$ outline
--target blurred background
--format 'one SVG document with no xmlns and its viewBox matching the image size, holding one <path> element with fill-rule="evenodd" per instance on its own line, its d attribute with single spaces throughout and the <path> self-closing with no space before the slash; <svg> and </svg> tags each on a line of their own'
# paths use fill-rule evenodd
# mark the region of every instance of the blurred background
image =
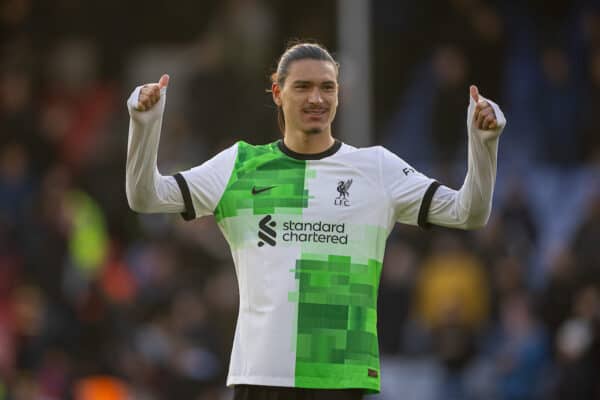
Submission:
<svg viewBox="0 0 600 400">
<path fill-rule="evenodd" d="M 195 166 L 240 138 L 258 144 L 279 138 L 271 96 L 265 92 L 279 56 L 290 38 L 311 38 L 327 46 L 341 61 L 341 114 L 333 130 L 338 137 L 358 145 L 383 144 L 418 169 L 457 189 L 466 173 L 466 112 L 469 84 L 476 83 L 483 95 L 500 103 L 509 121 L 501 140 L 493 214 L 487 227 L 474 233 L 398 226 L 389 239 L 379 295 L 379 320 L 383 391 L 370 399 L 444 399 L 600 399 L 600 129 L 600 5 L 598 1 L 486 0 L 358 0 L 283 2 L 275 0 L 213 0 L 147 1 L 3 0 L 0 11 L 0 400 L 231 399 L 232 392 L 224 386 L 237 310 L 237 285 L 228 248 L 211 217 L 184 224 L 178 216 L 138 215 L 128 209 L 123 186 L 128 123 L 125 100 L 136 85 L 156 81 L 164 71 L 172 75 L 158 163 L 164 175 Z"/>
</svg>

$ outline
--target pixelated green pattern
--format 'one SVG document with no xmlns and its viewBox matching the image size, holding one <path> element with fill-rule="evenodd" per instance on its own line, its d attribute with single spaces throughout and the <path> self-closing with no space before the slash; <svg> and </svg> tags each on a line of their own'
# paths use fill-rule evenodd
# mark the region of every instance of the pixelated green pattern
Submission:
<svg viewBox="0 0 600 400">
<path fill-rule="evenodd" d="M 368 369 L 379 371 L 378 342 L 376 329 L 377 319 L 376 313 L 377 293 L 382 265 L 379 261 L 371 259 L 365 264 L 353 263 L 351 257 L 330 255 L 325 259 L 303 255 L 302 259 L 296 261 L 295 276 L 299 284 L 299 293 L 290 293 L 289 300 L 298 302 L 298 310 L 296 358 L 295 374 L 296 386 L 303 387 L 326 387 L 331 388 L 352 386 L 369 388 L 375 391 L 379 390 L 379 377 L 369 377 Z"/>
<path fill-rule="evenodd" d="M 347 256 L 351 256 L 355 263 L 367 263 L 369 259 L 382 260 L 384 255 L 386 241 L 388 234 L 386 229 L 378 226 L 345 223 L 345 231 L 348 235 L 348 245 L 334 245 L 330 243 L 302 243 L 302 253 L 305 254 L 311 253 L 311 258 L 315 259 L 334 252 L 340 252 Z"/>
<path fill-rule="evenodd" d="M 306 162 L 286 157 L 278 148 L 276 142 L 270 144 L 257 146 L 250 145 L 244 142 L 239 142 L 237 156 L 232 174 L 222 197 L 214 213 L 217 221 L 242 214 L 246 211 L 251 211 L 253 215 L 275 214 L 276 209 L 284 209 L 287 214 L 301 214 L 302 208 L 306 208 L 308 204 L 308 192 L 305 188 Z M 274 188 L 255 195 L 252 194 L 252 188 L 264 188 L 274 186 Z"/>
</svg>

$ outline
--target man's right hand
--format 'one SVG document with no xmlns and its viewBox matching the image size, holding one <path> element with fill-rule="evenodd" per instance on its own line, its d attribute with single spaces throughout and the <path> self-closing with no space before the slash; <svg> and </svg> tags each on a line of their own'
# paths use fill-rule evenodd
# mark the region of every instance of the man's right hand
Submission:
<svg viewBox="0 0 600 400">
<path fill-rule="evenodd" d="M 160 79 L 158 83 L 147 84 L 143 85 L 139 93 L 137 105 L 135 108 L 138 111 L 146 111 L 151 109 L 160 99 L 161 93 L 161 89 L 168 87 L 169 75 L 163 74 Z"/>
</svg>

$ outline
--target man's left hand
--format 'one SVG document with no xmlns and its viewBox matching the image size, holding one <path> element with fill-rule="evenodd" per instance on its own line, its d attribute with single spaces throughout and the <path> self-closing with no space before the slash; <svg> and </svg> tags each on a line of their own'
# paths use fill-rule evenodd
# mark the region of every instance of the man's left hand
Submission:
<svg viewBox="0 0 600 400">
<path fill-rule="evenodd" d="M 480 99 L 478 88 L 474 85 L 470 85 L 470 94 L 476 104 L 473 116 L 473 122 L 475 127 L 480 130 L 495 130 L 498 126 L 498 121 L 494 111 L 491 105 L 486 100 Z"/>
</svg>

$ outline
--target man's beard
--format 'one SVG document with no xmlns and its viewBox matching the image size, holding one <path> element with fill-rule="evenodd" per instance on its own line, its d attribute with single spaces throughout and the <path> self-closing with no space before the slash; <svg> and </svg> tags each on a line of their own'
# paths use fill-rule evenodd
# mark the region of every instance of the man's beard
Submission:
<svg viewBox="0 0 600 400">
<path fill-rule="evenodd" d="M 304 131 L 305 134 L 311 135 L 315 135 L 323 132 L 323 129 L 316 127 L 315 128 L 311 128 L 307 130 Z"/>
</svg>

